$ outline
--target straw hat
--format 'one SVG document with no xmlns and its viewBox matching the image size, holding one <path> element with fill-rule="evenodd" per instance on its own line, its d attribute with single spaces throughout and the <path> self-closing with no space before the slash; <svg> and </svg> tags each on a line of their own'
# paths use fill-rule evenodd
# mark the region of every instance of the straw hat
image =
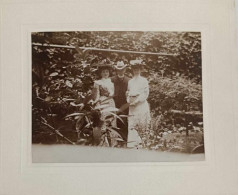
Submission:
<svg viewBox="0 0 238 195">
<path fill-rule="evenodd" d="M 112 64 L 105 59 L 101 61 L 101 62 L 93 64 L 92 66 L 97 67 L 99 69 L 108 69 L 106 68 L 111 69 L 113 67 Z"/>
<path fill-rule="evenodd" d="M 114 67 L 116 68 L 114 69 L 121 70 L 127 67 L 126 63 L 125 65 L 123 61 L 118 61 L 116 65 Z"/>
<path fill-rule="evenodd" d="M 143 60 L 137 60 L 139 59 L 135 60 L 131 60 L 130 63 L 132 66 L 132 67 L 139 66 L 141 67 L 145 65 L 141 62 L 143 62 Z"/>
</svg>

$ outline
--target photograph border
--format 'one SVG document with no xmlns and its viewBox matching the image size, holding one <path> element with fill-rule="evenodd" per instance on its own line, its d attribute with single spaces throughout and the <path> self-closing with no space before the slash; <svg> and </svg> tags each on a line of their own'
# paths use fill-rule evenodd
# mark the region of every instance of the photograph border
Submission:
<svg viewBox="0 0 238 195">
<path fill-rule="evenodd" d="M 45 194 L 63 194 L 67 193 L 78 194 L 77 190 L 81 188 L 81 193 L 104 193 L 129 194 L 133 193 L 150 194 L 182 195 L 186 194 L 193 195 L 223 194 L 236 195 L 238 191 L 237 185 L 238 177 L 238 133 L 235 128 L 238 127 L 237 99 L 238 95 L 237 83 L 237 50 L 237 39 L 234 35 L 235 30 L 234 23 L 234 0 L 173 0 L 169 1 L 161 0 L 146 0 L 120 1 L 121 7 L 116 8 L 124 14 L 123 10 L 128 4 L 130 9 L 136 6 L 136 14 L 128 13 L 120 18 L 115 16 L 115 22 L 111 19 L 100 17 L 93 13 L 99 4 L 116 6 L 116 2 L 108 0 L 98 1 L 80 1 L 72 0 L 68 1 L 64 0 L 58 1 L 3 0 L 0 4 L 1 17 L 1 60 L 1 91 L 0 166 L 0 194 Z M 31 101 L 31 52 L 31 44 L 30 35 L 32 31 L 63 31 L 68 30 L 73 31 L 94 30 L 141 30 L 145 29 L 159 31 L 191 31 L 192 28 L 202 33 L 202 67 L 203 109 L 205 152 L 205 161 L 201 162 L 117 163 L 31 163 Z M 66 12 L 60 15 L 65 8 L 73 8 L 74 3 L 80 8 L 84 6 L 88 9 L 81 12 Z M 227 130 L 223 132 L 224 122 L 220 119 L 229 119 L 227 127 L 231 134 L 228 139 L 224 139 Z M 155 4 L 168 9 L 157 13 L 152 12 Z M 101 185 L 104 179 L 108 187 L 106 193 Z M 89 18 L 76 20 L 74 16 L 89 16 Z M 46 8 L 45 12 L 33 12 L 40 7 Z M 140 12 L 142 4 L 146 5 L 144 13 Z M 13 132 L 13 125 L 19 125 L 17 131 Z M 144 17 L 150 10 L 152 16 Z M 180 188 L 179 184 L 185 184 L 186 188 Z M 178 15 L 178 19 L 174 17 L 183 10 L 183 14 Z M 184 7 L 190 10 L 189 13 L 185 13 Z M 222 97 L 220 90 L 227 92 Z M 145 21 L 154 15 L 155 19 Z M 46 17 L 57 15 L 54 19 Z M 93 4 L 93 9 L 86 6 Z M 106 172 L 108 177 L 102 178 Z M 5 39 L 8 35 L 12 40 Z M 217 111 L 224 111 L 224 113 L 217 113 Z M 86 14 L 88 10 L 92 15 Z M 221 105 L 222 100 L 227 101 Z M 13 117 L 18 117 L 12 122 Z M 227 69 L 223 63 L 227 63 Z M 15 186 L 9 185 L 9 181 Z M 16 94 L 20 97 L 11 96 Z M 136 21 L 141 18 L 141 22 Z M 219 145 L 224 140 L 223 145 Z M 228 147 L 233 147 L 228 151 Z M 127 15 L 130 19 L 126 20 Z M 16 102 L 17 97 L 20 101 Z"/>
</svg>

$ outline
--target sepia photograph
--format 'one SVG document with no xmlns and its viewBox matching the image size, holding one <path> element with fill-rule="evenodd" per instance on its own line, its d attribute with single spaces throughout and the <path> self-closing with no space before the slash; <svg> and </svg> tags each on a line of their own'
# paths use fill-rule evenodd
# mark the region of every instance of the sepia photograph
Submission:
<svg viewBox="0 0 238 195">
<path fill-rule="evenodd" d="M 31 32 L 32 57 L 32 162 L 135 162 L 163 161 L 167 162 L 174 161 L 205 161 L 203 118 L 202 83 L 202 45 L 201 32 L 168 32 L 146 31 L 71 31 L 67 32 Z M 103 155 L 98 155 L 101 151 L 103 151 Z"/>
<path fill-rule="evenodd" d="M 1 0 L 0 5 L 0 111 L 0 194 L 9 195 L 80 195 L 101 195 L 161 195 L 237 195 L 238 167 L 238 111 L 237 24 L 237 0 L 175 0 L 171 1 L 157 0 L 110 1 L 42 0 Z"/>
</svg>

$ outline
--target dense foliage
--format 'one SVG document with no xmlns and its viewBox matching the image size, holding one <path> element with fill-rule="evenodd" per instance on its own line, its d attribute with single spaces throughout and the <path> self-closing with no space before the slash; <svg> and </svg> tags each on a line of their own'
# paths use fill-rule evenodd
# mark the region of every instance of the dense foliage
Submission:
<svg viewBox="0 0 238 195">
<path fill-rule="evenodd" d="M 44 32 L 32 33 L 32 43 L 39 43 L 65 45 L 71 45 L 76 46 L 76 49 L 53 47 L 32 46 L 32 89 L 33 141 L 37 143 L 53 143 L 63 141 L 54 131 L 49 130 L 49 125 L 63 134 L 73 140 L 77 140 L 77 136 L 74 131 L 75 129 L 75 120 L 66 120 L 64 116 L 78 111 L 79 107 L 77 105 L 83 102 L 90 92 L 94 80 L 97 79 L 97 71 L 93 65 L 105 59 L 110 63 L 114 63 L 119 60 L 123 60 L 127 63 L 131 60 L 137 58 L 142 58 L 146 66 L 143 75 L 148 78 L 150 85 L 150 92 L 149 101 L 154 118 L 160 118 L 158 124 L 154 125 L 152 129 L 154 135 L 153 140 L 157 137 L 160 141 L 161 131 L 176 131 L 176 129 L 195 129 L 202 120 L 202 114 L 183 114 L 193 112 L 202 113 L 202 89 L 201 66 L 201 34 L 197 32 L 119 32 Z M 154 52 L 161 53 L 161 55 L 141 55 L 130 53 L 123 53 L 83 50 L 78 47 L 124 50 L 133 51 Z M 170 114 L 174 110 L 178 110 L 182 113 Z M 130 69 L 128 67 L 127 75 L 132 76 Z M 43 119 L 48 125 L 41 125 Z"/>
</svg>

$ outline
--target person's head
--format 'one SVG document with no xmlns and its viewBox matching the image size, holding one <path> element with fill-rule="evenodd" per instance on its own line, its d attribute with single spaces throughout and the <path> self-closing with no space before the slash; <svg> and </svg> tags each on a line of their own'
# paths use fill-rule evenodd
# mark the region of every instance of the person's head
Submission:
<svg viewBox="0 0 238 195">
<path fill-rule="evenodd" d="M 130 62 L 134 77 L 135 76 L 141 75 L 140 74 L 143 69 L 142 60 L 134 60 L 130 61 Z"/>
<path fill-rule="evenodd" d="M 114 66 L 116 70 L 117 75 L 122 76 L 125 74 L 126 69 L 127 65 L 126 64 L 125 65 L 123 61 L 118 61 L 116 65 Z"/>
<path fill-rule="evenodd" d="M 102 66 L 104 67 L 100 67 L 98 70 L 99 72 L 99 76 L 102 78 L 109 78 L 110 74 L 110 70 L 111 71 L 109 66 Z"/>
<path fill-rule="evenodd" d="M 97 62 L 91 65 L 97 68 L 97 69 L 96 73 L 98 78 L 100 79 L 101 78 L 109 78 L 111 74 L 112 65 L 105 59 L 99 62 Z"/>
<path fill-rule="evenodd" d="M 132 66 L 133 75 L 136 76 L 140 75 L 142 69 L 141 65 L 134 65 L 136 66 Z"/>
<path fill-rule="evenodd" d="M 117 69 L 116 71 L 117 75 L 121 76 L 125 76 L 124 75 L 126 71 L 126 68 L 122 69 Z"/>
</svg>

